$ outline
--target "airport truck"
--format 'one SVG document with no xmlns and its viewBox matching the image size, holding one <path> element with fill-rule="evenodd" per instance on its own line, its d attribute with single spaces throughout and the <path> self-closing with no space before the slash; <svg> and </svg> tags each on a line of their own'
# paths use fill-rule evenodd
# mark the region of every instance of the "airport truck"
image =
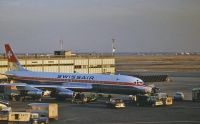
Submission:
<svg viewBox="0 0 200 124">
<path fill-rule="evenodd" d="M 49 122 L 49 118 L 48 118 L 46 113 L 39 112 L 33 113 L 35 112 L 31 113 L 31 124 L 48 124 Z"/>
<path fill-rule="evenodd" d="M 192 101 L 197 102 L 195 101 L 200 101 L 200 88 L 193 88 L 192 91 Z"/>
<path fill-rule="evenodd" d="M 42 124 L 40 120 L 42 120 L 39 117 L 38 113 L 22 112 L 12 112 L 4 111 L 0 111 L 0 124 Z"/>
<path fill-rule="evenodd" d="M 136 100 L 135 102 L 137 106 L 150 106 L 154 107 L 156 106 L 160 106 L 167 105 L 165 106 L 172 105 L 173 101 L 172 103 L 172 97 L 166 95 L 166 93 L 155 93 L 157 94 L 149 95 L 138 95 L 136 96 Z"/>
<path fill-rule="evenodd" d="M 58 119 L 58 104 L 54 103 L 30 103 L 26 109 L 27 112 L 34 112 L 42 114 L 41 113 L 44 115 L 46 113 L 49 119 L 59 120 Z"/>
<path fill-rule="evenodd" d="M 163 102 L 160 100 L 156 99 L 156 96 L 144 95 L 137 95 L 136 105 L 139 106 L 150 106 L 155 107 L 156 106 L 163 105 Z"/>
</svg>

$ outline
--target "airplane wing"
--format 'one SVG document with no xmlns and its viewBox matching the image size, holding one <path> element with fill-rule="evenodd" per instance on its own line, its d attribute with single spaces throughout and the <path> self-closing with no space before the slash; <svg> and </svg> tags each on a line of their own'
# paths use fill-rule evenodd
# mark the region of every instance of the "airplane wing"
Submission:
<svg viewBox="0 0 200 124">
<path fill-rule="evenodd" d="M 41 90 L 45 91 L 49 91 L 53 92 L 51 94 L 52 97 L 56 97 L 56 95 L 60 96 L 71 97 L 73 96 L 75 91 L 79 92 L 91 90 L 93 87 L 92 88 L 92 84 L 87 83 L 73 82 L 72 82 L 67 82 L 69 83 L 64 83 L 61 85 L 37 85 L 33 84 L 35 85 L 30 85 L 30 86 L 41 89 Z"/>
<path fill-rule="evenodd" d="M 34 91 L 43 92 L 41 90 L 34 87 L 31 87 L 30 85 L 23 83 L 1 83 L 0 86 L 9 86 L 14 87 L 10 89 L 15 89 L 21 91 Z"/>
<path fill-rule="evenodd" d="M 8 90 L 4 91 L 4 94 L 8 95 L 13 98 L 15 98 L 16 101 L 17 99 L 20 100 L 20 96 L 22 98 L 28 97 L 36 100 L 40 100 L 42 96 L 43 92 L 42 90 L 35 88 L 23 83 L 1 83 L 0 86 L 2 89 L 3 87 L 7 89 Z M 11 95 L 14 94 L 16 95 Z M 17 96 L 19 97 L 16 97 Z"/>
<path fill-rule="evenodd" d="M 57 89 L 58 91 L 61 90 L 65 90 L 63 89 L 67 90 L 71 90 L 73 93 L 73 91 L 82 90 L 89 90 L 93 88 L 92 85 L 92 84 L 87 83 L 73 82 L 67 82 L 69 83 L 64 83 L 61 85 L 37 85 L 33 84 L 35 85 L 30 85 L 30 86 L 42 89 Z"/>
<path fill-rule="evenodd" d="M 66 98 L 70 98 L 74 95 L 74 91 L 67 89 L 61 86 L 55 85 L 31 85 L 23 83 L 1 83 L 0 86 L 11 86 L 11 90 L 15 90 L 26 93 L 27 95 L 34 96 L 41 96 L 45 93 L 43 92 L 47 90 L 51 91 L 50 96 L 52 97 L 65 99 Z"/>
<path fill-rule="evenodd" d="M 37 88 L 43 90 L 43 92 L 48 91 L 52 92 L 50 94 L 51 97 L 60 98 L 58 99 L 62 98 L 60 99 L 71 97 L 74 95 L 74 91 L 71 90 L 66 88 L 61 85 L 62 86 L 54 85 L 29 85 L 32 87 Z"/>
</svg>

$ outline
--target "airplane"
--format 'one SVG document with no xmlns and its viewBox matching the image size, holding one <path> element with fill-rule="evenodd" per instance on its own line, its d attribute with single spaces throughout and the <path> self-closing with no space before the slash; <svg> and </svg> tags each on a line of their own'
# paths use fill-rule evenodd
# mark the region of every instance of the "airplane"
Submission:
<svg viewBox="0 0 200 124">
<path fill-rule="evenodd" d="M 11 48 L 9 44 L 5 44 L 5 49 L 10 69 L 10 71 L 8 71 L 4 74 L 11 80 L 17 82 L 17 81 L 21 82 L 26 83 L 36 88 L 47 88 L 52 89 L 50 88 L 56 89 L 57 94 L 53 95 L 56 96 L 71 96 L 76 92 L 92 92 L 96 93 L 117 94 L 131 95 L 142 94 L 151 93 L 152 91 L 152 87 L 147 85 L 140 79 L 136 77 L 124 75 L 119 75 L 97 74 L 91 74 L 71 73 L 67 73 L 45 72 L 36 72 L 25 69 L 19 62 L 16 56 Z"/>
</svg>

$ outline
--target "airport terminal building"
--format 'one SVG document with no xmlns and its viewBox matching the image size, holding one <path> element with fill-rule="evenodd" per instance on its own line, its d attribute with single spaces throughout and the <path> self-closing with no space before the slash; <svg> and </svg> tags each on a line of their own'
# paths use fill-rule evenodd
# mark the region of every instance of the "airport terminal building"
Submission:
<svg viewBox="0 0 200 124">
<path fill-rule="evenodd" d="M 66 56 L 18 56 L 20 63 L 27 69 L 32 71 L 45 72 L 51 72 L 70 73 L 83 73 L 90 74 L 94 73 L 99 74 L 105 73 L 106 74 L 114 74 L 115 72 L 115 58 L 111 56 L 70 56 L 72 57 Z M 8 66 L 8 62 L 5 56 L 2 56 L 0 59 L 0 73 L 4 73 L 9 70 Z"/>
</svg>

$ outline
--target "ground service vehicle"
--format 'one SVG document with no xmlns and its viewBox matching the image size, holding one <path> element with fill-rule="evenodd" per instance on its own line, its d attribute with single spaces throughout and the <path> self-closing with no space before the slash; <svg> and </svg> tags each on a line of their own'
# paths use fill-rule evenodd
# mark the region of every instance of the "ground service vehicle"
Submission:
<svg viewBox="0 0 200 124">
<path fill-rule="evenodd" d="M 90 102 L 95 102 L 97 100 L 97 96 L 93 94 L 94 95 L 86 96 L 88 104 Z"/>
<path fill-rule="evenodd" d="M 45 120 L 41 118 L 38 113 L 22 112 L 12 112 L 4 111 L 0 111 L 0 124 L 48 124 L 48 121 L 42 121 Z"/>
<path fill-rule="evenodd" d="M 43 115 L 41 116 L 45 116 L 45 112 L 50 120 L 51 119 L 58 120 L 58 104 L 54 103 L 30 103 L 27 108 L 26 111 L 31 112 L 35 112 L 41 114 Z"/>
<path fill-rule="evenodd" d="M 137 95 L 136 98 L 136 105 L 139 106 L 152 106 L 152 107 L 164 105 L 172 105 L 173 103 L 172 97 L 169 96 L 165 93 L 156 93 L 152 95 Z"/>
<path fill-rule="evenodd" d="M 45 113 L 39 112 L 35 113 L 31 113 L 31 123 L 34 124 L 48 124 L 49 122 L 49 118 L 46 116 L 49 116 Z"/>
<path fill-rule="evenodd" d="M 74 103 L 78 104 L 82 103 L 82 104 L 87 102 L 87 99 L 84 94 L 83 94 L 79 92 L 80 93 L 74 94 L 74 95 L 72 99 L 72 103 Z"/>
<path fill-rule="evenodd" d="M 85 95 L 82 93 L 77 93 L 77 95 L 76 93 L 72 99 L 72 103 L 81 104 L 79 103 L 85 104 L 83 103 L 88 103 L 93 102 L 97 100 L 97 96 L 93 94 L 91 95 Z"/>
<path fill-rule="evenodd" d="M 200 101 L 200 88 L 193 88 L 192 91 L 192 101 L 196 102 L 194 101 Z"/>
<path fill-rule="evenodd" d="M 125 104 L 122 99 L 117 99 L 119 98 L 114 99 L 116 98 L 111 98 L 110 100 L 106 102 L 107 107 L 112 108 L 125 108 Z"/>
<path fill-rule="evenodd" d="M 164 105 L 172 105 L 173 104 L 173 100 L 172 97 L 170 97 L 168 96 L 164 103 Z"/>
<path fill-rule="evenodd" d="M 34 124 L 38 124 L 38 120 L 39 116 L 38 113 L 32 113 L 31 116 L 31 123 Z"/>
<path fill-rule="evenodd" d="M 182 92 L 176 92 L 173 98 L 175 101 L 180 101 L 184 100 L 184 93 Z"/>
<path fill-rule="evenodd" d="M 155 93 L 154 96 L 156 96 L 156 99 L 161 100 L 163 103 L 163 105 L 172 105 L 173 104 L 173 100 L 172 97 L 167 95 L 167 93 L 161 93 L 163 92 L 159 93 Z"/>
<path fill-rule="evenodd" d="M 152 106 L 153 107 L 163 105 L 163 101 L 156 98 L 156 96 L 146 95 L 137 95 L 136 105 L 139 106 Z"/>
<path fill-rule="evenodd" d="M 0 121 L 2 124 L 6 123 L 5 124 L 8 122 L 8 113 L 10 112 L 6 111 L 0 111 Z"/>
</svg>

